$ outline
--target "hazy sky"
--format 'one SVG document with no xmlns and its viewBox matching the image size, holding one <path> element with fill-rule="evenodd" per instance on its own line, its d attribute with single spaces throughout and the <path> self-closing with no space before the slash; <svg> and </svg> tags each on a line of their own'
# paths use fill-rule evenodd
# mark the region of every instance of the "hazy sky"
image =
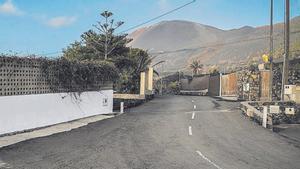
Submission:
<svg viewBox="0 0 300 169">
<path fill-rule="evenodd" d="M 191 1 L 192 0 L 0 0 L 0 53 L 8 53 L 11 51 L 16 52 L 22 55 L 29 54 L 43 54 L 61 51 L 65 47 L 72 42 L 80 39 L 80 34 L 89 29 L 100 19 L 99 13 L 105 10 L 112 11 L 115 15 L 115 19 L 125 21 L 124 26 L 120 28 L 120 31 L 125 30 L 142 22 Z M 269 24 L 269 0 L 197 0 L 196 2 L 178 11 L 151 23 L 153 24 L 163 20 L 188 20 L 217 27 L 223 29 L 229 29 L 238 28 L 246 25 L 253 26 L 260 26 Z M 274 0 L 274 4 L 275 22 L 281 22 L 283 19 L 284 0 Z M 291 0 L 291 17 L 300 15 L 300 0 Z"/>
</svg>

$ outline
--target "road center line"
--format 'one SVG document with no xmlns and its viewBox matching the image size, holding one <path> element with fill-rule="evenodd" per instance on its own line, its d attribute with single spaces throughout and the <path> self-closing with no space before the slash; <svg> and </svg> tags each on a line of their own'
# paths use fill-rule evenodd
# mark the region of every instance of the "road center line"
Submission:
<svg viewBox="0 0 300 169">
<path fill-rule="evenodd" d="M 196 109 L 196 105 L 194 105 L 194 111 Z"/>
<path fill-rule="evenodd" d="M 199 151 L 196 151 L 198 155 L 202 157 L 203 159 L 207 161 L 218 169 L 222 169 L 222 168 L 213 162 L 205 156 Z"/>
<path fill-rule="evenodd" d="M 192 128 L 193 127 L 189 126 L 189 134 L 191 137 L 192 133 Z"/>
<path fill-rule="evenodd" d="M 192 115 L 192 120 L 194 120 L 195 116 L 195 112 L 193 112 Z"/>
<path fill-rule="evenodd" d="M 0 168 L 4 168 L 2 169 L 7 168 L 7 169 L 12 168 L 7 164 L 5 163 L 0 161 Z"/>
<path fill-rule="evenodd" d="M 223 110 L 205 110 L 197 111 L 183 112 L 189 114 L 196 112 L 194 113 L 220 113 L 225 112 L 223 113 L 230 112 L 230 110 L 229 109 L 225 109 Z"/>
</svg>

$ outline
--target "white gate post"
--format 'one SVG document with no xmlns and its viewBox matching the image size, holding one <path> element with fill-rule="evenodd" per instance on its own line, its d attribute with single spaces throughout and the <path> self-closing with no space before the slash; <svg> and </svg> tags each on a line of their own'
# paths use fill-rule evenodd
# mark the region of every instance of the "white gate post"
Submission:
<svg viewBox="0 0 300 169">
<path fill-rule="evenodd" d="M 263 108 L 263 119 L 262 126 L 265 128 L 267 128 L 267 120 L 268 108 L 269 107 L 265 106 Z"/>
<path fill-rule="evenodd" d="M 219 91 L 219 95 L 221 98 L 222 94 L 222 73 L 220 73 L 220 80 Z"/>
<path fill-rule="evenodd" d="M 120 105 L 120 113 L 124 113 L 124 102 L 121 102 Z"/>
</svg>

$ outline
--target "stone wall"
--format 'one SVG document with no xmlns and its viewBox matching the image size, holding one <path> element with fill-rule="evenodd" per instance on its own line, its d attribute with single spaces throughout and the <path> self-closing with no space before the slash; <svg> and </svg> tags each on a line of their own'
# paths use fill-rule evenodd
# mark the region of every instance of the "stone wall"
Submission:
<svg viewBox="0 0 300 169">
<path fill-rule="evenodd" d="M 247 100 L 252 101 L 259 100 L 260 96 L 260 73 L 258 70 L 254 69 L 248 69 L 246 70 L 245 70 L 237 72 L 238 76 L 238 98 L 242 100 Z"/>
<path fill-rule="evenodd" d="M 282 75 L 282 62 L 278 62 L 274 64 L 273 75 L 273 100 L 280 100 L 281 96 Z M 288 81 L 290 85 L 300 85 L 300 59 L 295 59 L 290 61 L 289 73 L 289 77 Z"/>
<path fill-rule="evenodd" d="M 237 72 L 238 76 L 238 98 L 242 100 L 255 101 L 259 101 L 263 94 L 261 90 L 262 86 L 262 82 L 261 71 L 260 72 L 257 68 L 251 67 L 253 68 L 247 68 L 241 71 Z M 273 87 L 272 91 L 273 96 L 273 100 L 279 100 L 281 99 L 281 95 L 282 73 L 282 62 L 276 62 L 275 64 L 274 62 L 273 73 Z M 300 59 L 295 59 L 290 61 L 289 78 L 289 84 L 292 85 L 300 85 Z M 269 81 L 265 82 L 269 84 Z"/>
</svg>

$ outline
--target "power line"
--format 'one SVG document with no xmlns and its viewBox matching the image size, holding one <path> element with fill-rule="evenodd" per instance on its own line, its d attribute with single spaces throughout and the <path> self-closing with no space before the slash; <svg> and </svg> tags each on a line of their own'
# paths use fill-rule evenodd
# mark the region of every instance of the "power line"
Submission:
<svg viewBox="0 0 300 169">
<path fill-rule="evenodd" d="M 165 16 L 170 14 L 183 8 L 197 1 L 195 0 L 194 0 L 190 2 L 180 6 L 174 9 L 162 14 L 158 16 L 148 20 L 137 25 L 131 27 L 121 32 L 120 33 L 120 34 L 128 32 L 130 30 L 137 28 L 153 21 Z M 63 52 L 60 51 L 55 51 L 57 52 L 53 52 L 42 54 L 37 54 L 40 55 L 47 56 L 55 54 L 59 54 Z"/>
<path fill-rule="evenodd" d="M 180 6 L 174 9 L 162 14 L 158 16 L 148 20 L 137 25 L 131 27 L 121 32 L 120 33 L 120 34 L 125 33 L 133 29 L 135 29 L 139 27 L 149 23 L 160 18 L 170 14 L 187 6 L 191 4 L 196 2 L 196 0 L 194 0 L 190 2 Z"/>
<path fill-rule="evenodd" d="M 190 50 L 194 50 L 204 48 L 208 48 L 213 47 L 230 45 L 245 42 L 259 40 L 266 39 L 270 37 L 268 36 L 264 36 L 262 37 L 255 38 L 244 40 L 236 41 L 225 43 L 210 45 L 206 46 L 202 46 L 193 48 L 180 49 L 172 51 L 157 52 L 149 53 L 152 54 L 160 54 L 175 53 Z M 196 2 L 196 0 L 194 0 L 190 2 L 176 8 L 160 15 L 139 24 L 131 27 L 119 33 L 121 34 L 137 28 L 141 26 L 151 22 L 165 16 L 170 14 L 187 6 L 191 4 Z M 47 55 L 60 54 L 63 52 L 59 51 L 56 51 L 58 52 L 54 52 L 43 54 L 38 54 L 40 55 L 49 56 Z M 291 34 L 294 33 L 300 33 L 299 29 L 298 31 L 291 32 Z M 279 36 L 281 35 L 277 35 L 275 36 Z"/>
<path fill-rule="evenodd" d="M 176 53 L 190 50 L 194 50 L 208 48 L 222 46 L 231 45 L 239 43 L 248 42 L 250 41 L 261 40 L 269 38 L 269 36 L 261 36 L 263 37 L 259 37 L 250 39 L 235 41 L 230 42 L 226 43 L 222 43 L 211 45 L 195 47 L 196 48 L 190 48 L 180 49 L 172 51 L 157 52 L 149 53 L 152 54 L 161 54 Z M 52 52 L 48 53 L 38 54 L 39 55 L 47 56 L 56 54 L 60 54 L 63 52 L 59 51 L 55 51 L 57 52 Z M 299 30 L 291 32 L 291 34 L 293 34 L 300 33 L 300 30 Z M 275 35 L 275 37 L 282 36 L 280 35 Z M 294 52 L 293 50 L 292 52 Z"/>
</svg>

